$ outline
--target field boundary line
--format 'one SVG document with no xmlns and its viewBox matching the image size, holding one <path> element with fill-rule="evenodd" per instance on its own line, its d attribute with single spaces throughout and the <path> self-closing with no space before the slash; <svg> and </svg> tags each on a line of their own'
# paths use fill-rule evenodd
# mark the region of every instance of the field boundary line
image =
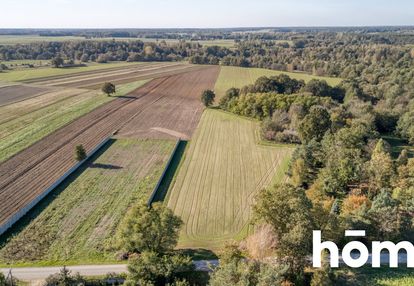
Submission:
<svg viewBox="0 0 414 286">
<path fill-rule="evenodd" d="M 146 96 L 152 92 L 152 90 L 136 97 L 130 97 L 120 103 L 120 105 L 115 107 L 99 117 L 94 119 L 94 121 L 89 123 L 80 130 L 73 135 L 70 140 L 72 140 L 77 137 L 81 134 L 86 130 L 90 129 L 98 121 L 108 117 L 122 108 L 130 104 L 134 101 Z M 52 137 L 53 135 L 61 130 L 86 116 L 88 115 L 85 114 L 73 120 L 68 122 L 56 130 L 52 132 L 25 148 L 16 153 L 3 162 L 0 162 L 0 166 L 6 162 L 17 156 L 24 151 L 42 140 L 44 140 L 49 137 Z M 62 143 L 61 145 L 57 146 L 50 151 L 47 155 L 42 158 L 39 158 L 23 171 L 20 175 L 29 171 L 34 168 L 36 164 L 42 161 L 58 150 L 68 143 Z M 122 100 L 122 97 L 117 97 L 110 101 L 98 106 L 89 112 L 90 113 L 114 102 L 117 100 Z M 146 85 L 153 81 L 149 81 L 137 89 L 145 88 Z M 162 82 L 157 84 L 154 88 L 155 88 L 162 84 L 166 80 L 165 78 Z M 3 188 L 12 183 L 12 181 L 9 182 L 0 187 L 4 187 Z M 126 123 L 120 126 L 118 130 L 123 127 Z M 132 116 L 135 117 L 139 112 Z"/>
<path fill-rule="evenodd" d="M 72 174 L 96 153 L 105 145 L 111 140 L 111 136 L 109 136 L 96 146 L 87 156 L 84 160 L 80 161 L 73 166 L 64 174 L 58 179 L 40 195 L 14 215 L 6 222 L 0 226 L 0 236 L 5 232 L 14 224 L 19 220 L 26 214 L 37 204 L 46 196 L 58 186 L 67 178 Z"/>
<path fill-rule="evenodd" d="M 161 175 L 149 198 L 147 203 L 148 207 L 152 207 L 151 206 L 161 184 L 161 183 L 165 176 L 171 164 L 172 160 L 176 153 L 181 142 L 182 142 L 181 138 L 179 138 L 176 142 L 176 143 L 167 162 Z"/>
</svg>

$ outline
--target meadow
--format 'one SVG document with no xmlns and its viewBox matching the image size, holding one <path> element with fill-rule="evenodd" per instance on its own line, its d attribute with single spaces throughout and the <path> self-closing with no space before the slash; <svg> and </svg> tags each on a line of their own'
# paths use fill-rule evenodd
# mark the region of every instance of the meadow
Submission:
<svg viewBox="0 0 414 286">
<path fill-rule="evenodd" d="M 338 78 L 323 77 L 315 76 L 303 73 L 296 73 L 256 68 L 247 68 L 227 66 L 222 66 L 218 79 L 215 86 L 216 96 L 217 96 L 216 101 L 223 96 L 228 89 L 234 87 L 240 88 L 246 85 L 254 83 L 256 79 L 262 76 L 276 76 L 281 74 L 285 74 L 292 78 L 293 78 L 307 82 L 312 79 L 326 80 L 330 85 L 334 86 L 340 83 L 342 79 Z"/>
<path fill-rule="evenodd" d="M 74 89 L 59 89 L 40 96 L 12 104 L 0 107 L 0 163 L 49 134 L 79 117 L 88 113 L 98 107 L 116 98 L 104 95 L 101 91 L 92 90 Z M 117 86 L 116 96 L 120 96 L 125 95 L 146 83 L 146 80 L 140 81 L 132 82 Z"/>
<path fill-rule="evenodd" d="M 114 41 L 112 40 L 119 41 L 127 41 L 138 40 L 138 38 L 117 37 L 113 38 L 114 37 L 91 38 L 87 38 L 80 36 L 50 36 L 28 35 L 0 35 L 0 45 L 5 45 L 26 44 L 42 42 L 56 42 L 79 41 Z"/>
<path fill-rule="evenodd" d="M 9 242 L 0 247 L 0 265 L 9 262 L 15 265 L 55 265 L 83 263 L 102 263 L 106 261 L 115 262 L 114 240 L 120 223 L 126 212 L 131 205 L 141 202 L 146 202 L 165 166 L 175 144 L 174 140 L 126 139 L 112 140 L 97 154 L 38 205 L 15 227 L 13 236 Z"/>
<path fill-rule="evenodd" d="M 216 40 L 186 40 L 187 43 L 199 43 L 200 45 L 207 46 L 219 46 L 229 48 L 231 48 L 235 46 L 235 44 L 234 40 L 228 39 L 218 39 Z M 175 44 L 179 43 L 180 40 L 176 39 L 166 39 L 146 38 L 138 38 L 138 40 L 140 40 L 144 42 L 159 42 L 164 41 L 168 44 Z"/>
<path fill-rule="evenodd" d="M 198 127 L 190 143 L 172 186 L 167 196 L 166 203 L 174 212 L 182 218 L 185 224 L 182 230 L 178 247 L 183 248 L 198 248 L 217 249 L 223 246 L 226 241 L 234 239 L 239 240 L 245 237 L 251 228 L 249 221 L 251 217 L 251 207 L 255 194 L 263 188 L 286 179 L 285 174 L 293 148 L 285 146 L 266 146 L 259 144 L 258 122 L 242 118 L 215 109 L 208 109 L 204 112 Z"/>
<path fill-rule="evenodd" d="M 370 286 L 409 286 L 414 285 L 414 278 L 412 269 L 407 268 L 403 266 L 395 269 L 391 269 L 386 266 L 382 266 L 384 267 L 374 269 L 367 267 L 363 267 L 358 269 L 354 269 L 342 268 L 335 270 L 334 273 L 339 277 L 336 285 L 341 286 L 341 285 Z"/>
<path fill-rule="evenodd" d="M 122 37 L 117 37 L 87 38 L 79 36 L 50 36 L 28 35 L 0 35 L 0 45 L 5 45 L 26 44 L 42 42 L 56 42 L 79 41 L 135 41 L 139 40 L 145 42 L 157 42 L 164 41 L 168 44 L 175 44 L 180 41 L 177 39 L 168 39 L 146 38 Z M 229 48 L 234 47 L 235 41 L 230 39 L 224 39 L 222 40 L 199 40 L 191 41 L 187 40 L 187 42 L 197 42 L 202 45 L 209 46 L 220 46 Z"/>
</svg>

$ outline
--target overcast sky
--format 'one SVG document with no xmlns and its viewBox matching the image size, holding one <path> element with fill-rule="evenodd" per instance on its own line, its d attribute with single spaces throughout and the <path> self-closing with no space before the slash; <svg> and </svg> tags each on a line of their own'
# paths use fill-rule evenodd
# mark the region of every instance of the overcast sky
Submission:
<svg viewBox="0 0 414 286">
<path fill-rule="evenodd" d="M 381 25 L 414 25 L 414 0 L 250 0 L 208 0 L 204 1 L 196 0 L 118 0 L 0 0 L 0 28 L 135 28 L 192 27 L 196 28 L 209 27 L 260 27 L 301 26 L 358 26 Z"/>
</svg>

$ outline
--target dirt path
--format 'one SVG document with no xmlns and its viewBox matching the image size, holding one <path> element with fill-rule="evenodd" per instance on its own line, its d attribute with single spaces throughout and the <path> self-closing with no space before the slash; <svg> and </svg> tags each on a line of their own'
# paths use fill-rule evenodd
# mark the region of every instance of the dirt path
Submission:
<svg viewBox="0 0 414 286">
<path fill-rule="evenodd" d="M 4 225 L 23 208 L 27 206 L 40 195 L 76 163 L 73 155 L 75 146 L 81 144 L 89 152 L 103 140 L 118 130 L 122 133 L 134 133 L 134 130 L 144 130 L 144 132 L 138 132 L 137 137 L 152 135 L 151 128 L 156 127 L 165 128 L 190 135 L 197 124 L 202 108 L 199 102 L 199 96 L 202 89 L 213 88 L 218 74 L 219 67 L 207 67 L 192 72 L 156 79 L 148 83 L 128 96 L 118 98 L 100 107 L 51 134 L 7 160 L 0 165 L 0 226 Z"/>
</svg>

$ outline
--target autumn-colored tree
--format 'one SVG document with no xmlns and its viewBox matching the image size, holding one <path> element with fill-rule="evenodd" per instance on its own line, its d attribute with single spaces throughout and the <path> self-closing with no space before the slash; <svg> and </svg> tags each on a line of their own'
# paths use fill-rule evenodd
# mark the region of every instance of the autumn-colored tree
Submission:
<svg viewBox="0 0 414 286">
<path fill-rule="evenodd" d="M 254 233 L 246 238 L 245 240 L 241 242 L 240 246 L 243 250 L 247 252 L 250 258 L 262 260 L 267 257 L 271 256 L 274 252 L 277 244 L 277 240 L 272 228 L 270 225 L 261 225 L 256 227 Z"/>
<path fill-rule="evenodd" d="M 391 185 L 391 180 L 394 174 L 394 170 L 393 161 L 390 154 L 386 150 L 385 143 L 381 138 L 377 143 L 371 157 L 371 160 L 367 164 L 367 169 L 369 180 L 369 189 L 371 193 L 375 194 L 383 188 L 389 188 Z"/>
<path fill-rule="evenodd" d="M 369 207 L 371 206 L 371 202 L 367 196 L 356 191 L 353 191 L 344 199 L 342 204 L 341 211 L 342 214 L 346 215 L 354 213 L 360 209 L 363 205 Z"/>
</svg>

